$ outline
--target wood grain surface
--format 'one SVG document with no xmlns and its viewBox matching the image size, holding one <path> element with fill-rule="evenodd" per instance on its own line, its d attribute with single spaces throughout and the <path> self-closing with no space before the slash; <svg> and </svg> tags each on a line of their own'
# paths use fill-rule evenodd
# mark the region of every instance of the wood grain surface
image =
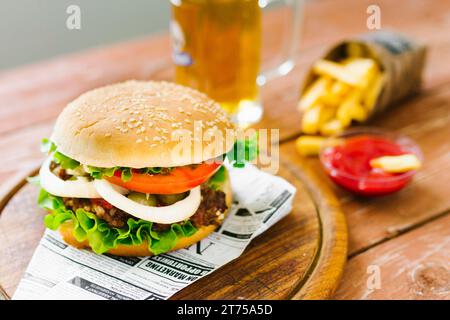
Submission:
<svg viewBox="0 0 450 320">
<path fill-rule="evenodd" d="M 280 175 L 290 181 L 297 189 L 292 213 L 282 220 L 261 236 L 255 239 L 241 257 L 208 276 L 198 281 L 176 294 L 172 299 L 327 299 L 336 289 L 342 274 L 347 252 L 347 232 L 344 217 L 333 194 L 326 185 L 322 185 L 320 180 L 315 181 L 314 172 L 286 165 L 280 169 Z M 4 205 L 0 211 L 0 256 L 2 260 L 0 267 L 0 286 L 8 296 L 12 296 L 44 231 L 42 219 L 46 212 L 37 208 L 36 203 L 38 187 L 25 183 L 22 179 L 10 189 L 16 192 L 7 202 L 5 197 L 0 203 Z"/>
<path fill-rule="evenodd" d="M 428 253 L 431 252 L 435 260 L 448 262 L 448 250 L 436 250 L 446 241 L 445 228 L 431 237 L 432 224 L 444 226 L 450 210 L 449 172 L 450 84 L 450 39 L 448 35 L 450 28 L 450 2 L 446 0 L 377 0 L 382 12 L 382 28 L 398 30 L 414 37 L 428 46 L 428 55 L 424 76 L 423 91 L 419 96 L 396 106 L 373 121 L 371 125 L 383 126 L 409 135 L 419 143 L 425 155 L 425 167 L 406 189 L 392 196 L 369 200 L 354 197 L 332 185 L 322 172 L 316 159 L 300 159 L 293 148 L 293 140 L 299 133 L 299 116 L 295 110 L 300 85 L 309 65 L 335 42 L 368 31 L 366 25 L 366 8 L 373 1 L 359 0 L 322 0 L 308 2 L 305 11 L 304 25 L 295 69 L 287 76 L 270 82 L 262 91 L 266 114 L 258 127 L 279 128 L 282 140 L 281 157 L 293 167 L 302 168 L 306 165 L 319 176 L 319 180 L 332 188 L 345 212 L 349 229 L 349 265 L 341 287 L 334 298 L 392 298 L 391 288 L 400 288 L 395 298 L 419 298 L 408 291 L 409 277 L 393 277 L 393 271 L 381 272 L 381 288 L 370 294 L 366 294 L 367 266 L 379 256 L 386 255 L 390 258 L 378 260 L 382 271 L 384 265 L 401 269 L 406 257 L 410 257 L 408 270 L 413 270 L 415 265 L 428 265 Z M 150 38 L 138 40 L 67 56 L 51 61 L 6 72 L 0 75 L 0 148 L 2 156 L 0 160 L 0 178 L 4 181 L 14 177 L 18 172 L 31 169 L 43 160 L 38 148 L 39 139 L 48 135 L 52 127 L 52 121 L 68 101 L 89 88 L 129 78 L 148 79 L 171 79 L 173 71 L 170 60 L 170 44 L 166 34 Z M 269 18 L 275 21 L 266 33 L 267 37 L 277 37 L 278 15 Z M 411 234 L 429 238 L 417 247 L 411 244 Z M 449 290 L 436 296 L 423 293 L 424 298 L 450 298 Z M 448 283 L 443 273 L 432 272 L 439 280 Z M 433 282 L 424 281 L 431 287 L 420 290 L 432 290 Z M 450 270 L 450 265 L 444 263 L 446 270 Z"/>
<path fill-rule="evenodd" d="M 336 299 L 438 299 L 449 299 L 450 279 L 449 263 L 450 259 L 450 214 L 446 216 L 426 222 L 421 227 L 368 250 L 350 260 L 346 270 L 344 280 L 335 296 Z M 372 282 L 377 280 L 368 278 L 367 274 L 377 276 L 373 270 L 379 270 L 380 284 L 376 285 Z"/>
</svg>

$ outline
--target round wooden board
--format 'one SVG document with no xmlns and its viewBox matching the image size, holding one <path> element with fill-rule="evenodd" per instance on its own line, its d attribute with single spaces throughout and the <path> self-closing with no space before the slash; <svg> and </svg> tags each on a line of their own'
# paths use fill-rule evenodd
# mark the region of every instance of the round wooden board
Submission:
<svg viewBox="0 0 450 320">
<path fill-rule="evenodd" d="M 297 189 L 293 210 L 290 214 L 252 242 L 242 256 L 213 273 L 203 278 L 174 295 L 174 299 L 328 299 L 336 288 L 342 275 L 347 253 L 347 232 L 345 220 L 334 195 L 305 163 L 300 166 L 282 162 L 279 175 L 291 182 Z M 0 192 L 0 297 L 7 299 L 12 296 L 27 266 L 44 230 L 42 219 L 45 213 L 36 206 L 38 188 L 25 182 L 26 173 L 5 185 Z"/>
</svg>

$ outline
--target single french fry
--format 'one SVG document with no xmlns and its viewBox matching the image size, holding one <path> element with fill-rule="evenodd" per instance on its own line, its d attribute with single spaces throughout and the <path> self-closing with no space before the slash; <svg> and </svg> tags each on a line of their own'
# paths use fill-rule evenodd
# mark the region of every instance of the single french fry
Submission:
<svg viewBox="0 0 450 320">
<path fill-rule="evenodd" d="M 359 122 L 363 122 L 367 119 L 368 115 L 368 113 L 366 109 L 359 103 L 356 103 L 351 111 L 351 118 Z"/>
<path fill-rule="evenodd" d="M 312 108 L 317 102 L 322 95 L 326 92 L 328 87 L 331 83 L 331 79 L 326 77 L 321 76 L 316 80 L 308 87 L 303 95 L 300 99 L 298 106 L 299 111 L 305 111 Z"/>
<path fill-rule="evenodd" d="M 378 71 L 378 67 L 376 63 L 373 59 L 363 58 L 349 58 L 343 61 L 343 62 L 347 71 L 352 74 L 358 79 L 356 86 L 362 88 L 367 88 L 369 84 L 374 76 Z"/>
<path fill-rule="evenodd" d="M 317 105 L 312 108 L 305 111 L 302 118 L 302 131 L 307 134 L 316 134 L 319 128 L 320 116 L 322 106 L 321 105 Z"/>
<path fill-rule="evenodd" d="M 339 83 L 339 81 L 335 81 L 333 80 L 330 86 L 328 86 L 326 90 L 320 98 L 319 101 L 321 102 L 328 107 L 336 108 L 340 103 L 342 100 L 345 88 L 341 87 L 336 87 L 336 83 Z M 348 86 L 344 84 L 344 85 L 348 87 Z"/>
<path fill-rule="evenodd" d="M 352 86 L 359 86 L 361 82 L 358 75 L 348 71 L 344 65 L 332 61 L 326 60 L 318 60 L 313 67 L 313 71 L 320 75 L 324 75 L 328 76 L 345 83 Z"/>
<path fill-rule="evenodd" d="M 336 113 L 336 109 L 337 108 L 326 105 L 322 105 L 320 108 L 319 117 L 319 121 L 318 126 L 319 128 L 325 123 L 329 121 L 335 117 Z"/>
<path fill-rule="evenodd" d="M 320 101 L 324 103 L 326 106 L 336 108 L 340 105 L 346 94 L 348 94 L 351 89 L 352 88 L 348 85 L 340 81 L 336 80 L 332 84 L 328 89 L 324 95 L 320 98 Z"/>
<path fill-rule="evenodd" d="M 333 119 L 323 124 L 320 128 L 320 133 L 325 136 L 329 136 L 337 134 L 343 131 L 344 127 L 343 127 L 341 122 L 337 119 Z"/>
<path fill-rule="evenodd" d="M 346 95 L 346 97 L 338 108 L 336 114 L 337 119 L 339 120 L 344 128 L 348 127 L 350 125 L 353 118 L 353 110 L 358 106 L 361 94 L 360 90 L 354 89 L 353 90 L 347 97 Z"/>
<path fill-rule="evenodd" d="M 383 74 L 379 73 L 374 78 L 369 86 L 363 96 L 363 104 L 366 109 L 370 111 L 375 107 L 378 97 L 384 85 L 385 81 L 385 77 Z"/>
<path fill-rule="evenodd" d="M 350 86 L 340 81 L 335 81 L 332 85 L 330 89 L 330 91 L 333 95 L 342 97 L 343 96 L 349 92 L 351 88 Z"/>
<path fill-rule="evenodd" d="M 415 155 L 411 154 L 405 154 L 398 156 L 385 156 L 373 159 L 370 162 L 371 167 L 380 169 L 386 172 L 393 173 L 401 173 L 413 170 L 419 169 L 421 166 L 421 161 Z"/>
<path fill-rule="evenodd" d="M 343 105 L 340 106 L 337 112 L 337 118 L 340 122 L 343 127 L 346 128 L 349 126 L 350 126 L 352 119 L 351 114 L 351 110 L 352 106 L 347 104 Z"/>
<path fill-rule="evenodd" d="M 306 156 L 317 156 L 323 143 L 325 139 L 324 137 L 316 136 L 300 136 L 296 141 L 296 146 L 297 150 L 301 155 Z"/>
<path fill-rule="evenodd" d="M 336 107 L 338 103 L 339 104 L 340 99 L 339 97 L 332 94 L 330 90 L 326 90 L 322 95 L 319 100 L 319 102 L 331 107 L 332 106 Z"/>
</svg>

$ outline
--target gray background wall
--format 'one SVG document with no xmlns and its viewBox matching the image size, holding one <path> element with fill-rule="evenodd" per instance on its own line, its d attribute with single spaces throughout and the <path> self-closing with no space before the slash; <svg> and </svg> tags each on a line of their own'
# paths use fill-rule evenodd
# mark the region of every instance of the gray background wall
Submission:
<svg viewBox="0 0 450 320">
<path fill-rule="evenodd" d="M 66 53 L 148 35 L 166 29 L 169 23 L 170 11 L 169 0 L 30 0 L 0 0 L 0 71 L 21 65 L 35 62 L 57 56 Z M 66 26 L 67 15 L 66 10 L 69 5 L 78 5 L 81 10 L 81 30 L 69 30 Z"/>
</svg>

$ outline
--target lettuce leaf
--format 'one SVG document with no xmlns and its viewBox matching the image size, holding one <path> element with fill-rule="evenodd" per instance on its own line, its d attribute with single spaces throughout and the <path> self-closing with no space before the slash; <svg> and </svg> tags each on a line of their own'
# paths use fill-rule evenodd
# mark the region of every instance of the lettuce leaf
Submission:
<svg viewBox="0 0 450 320">
<path fill-rule="evenodd" d="M 122 168 L 121 171 L 121 177 L 122 181 L 127 182 L 131 180 L 132 178 L 132 169 L 130 168 Z"/>
<path fill-rule="evenodd" d="M 133 173 L 133 169 L 128 167 L 122 167 L 102 168 L 98 167 L 88 166 L 87 169 L 88 173 L 95 179 L 102 179 L 104 176 L 109 177 L 113 176 L 117 170 L 120 170 L 121 176 L 122 181 L 127 182 L 131 180 Z M 140 174 L 164 174 L 170 171 L 172 168 L 153 167 L 144 168 L 138 169 Z"/>
<path fill-rule="evenodd" d="M 40 146 L 41 152 L 49 154 L 55 151 L 56 151 L 56 146 L 53 142 L 46 138 L 43 138 L 41 142 L 41 148 Z"/>
<path fill-rule="evenodd" d="M 68 157 L 57 151 L 55 151 L 53 155 L 53 160 L 58 164 L 64 169 L 75 169 L 79 167 L 80 165 L 81 164 L 77 161 Z"/>
<path fill-rule="evenodd" d="M 120 169 L 119 167 L 105 168 L 96 167 L 92 166 L 87 166 L 87 170 L 90 175 L 95 179 L 102 179 L 104 175 L 105 176 L 108 177 L 112 177 L 116 171 Z"/>
<path fill-rule="evenodd" d="M 39 207 L 52 211 L 44 218 L 44 222 L 47 228 L 54 230 L 58 229 L 64 222 L 71 221 L 73 224 L 73 233 L 75 238 L 81 242 L 87 240 L 93 251 L 98 254 L 104 253 L 111 249 L 116 248 L 119 244 L 126 245 L 139 245 L 147 241 L 149 251 L 156 255 L 167 252 L 173 248 L 180 238 L 192 236 L 198 230 L 188 221 L 172 224 L 168 230 L 162 231 L 156 231 L 152 229 L 153 223 L 148 221 L 129 218 L 126 225 L 121 228 L 110 227 L 106 222 L 95 215 L 82 209 L 78 209 L 74 212 L 66 208 L 62 198 L 52 195 L 41 188 L 38 200 Z"/>
<path fill-rule="evenodd" d="M 139 173 L 144 174 L 168 174 L 175 168 L 171 167 L 146 167 L 148 168 L 143 168 L 139 169 Z"/>
<path fill-rule="evenodd" d="M 226 177 L 226 170 L 224 166 L 222 165 L 214 175 L 207 181 L 208 187 L 214 190 L 222 189 L 221 188 L 222 186 L 225 181 Z"/>
<path fill-rule="evenodd" d="M 41 143 L 41 151 L 48 154 L 53 154 L 53 160 L 58 164 L 64 169 L 75 169 L 79 167 L 80 163 L 72 158 L 68 157 L 61 153 L 57 151 L 57 147 L 56 146 L 53 142 L 48 139 L 44 138 Z"/>
<path fill-rule="evenodd" d="M 259 152 L 258 137 L 257 133 L 253 135 L 242 140 L 237 140 L 232 148 L 226 155 L 233 166 L 237 168 L 241 168 L 245 167 L 245 163 L 254 160 L 258 156 Z"/>
</svg>

